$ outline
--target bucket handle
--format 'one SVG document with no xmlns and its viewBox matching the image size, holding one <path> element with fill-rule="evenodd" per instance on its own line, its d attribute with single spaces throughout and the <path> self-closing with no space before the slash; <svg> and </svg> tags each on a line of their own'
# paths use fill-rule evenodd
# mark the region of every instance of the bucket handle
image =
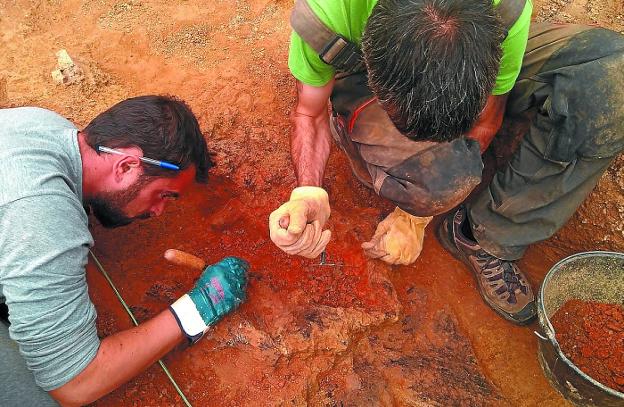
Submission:
<svg viewBox="0 0 624 407">
<path fill-rule="evenodd" d="M 543 341 L 548 341 L 550 340 L 541 333 L 537 331 L 533 331 L 533 332 L 535 335 L 536 336 Z"/>
</svg>

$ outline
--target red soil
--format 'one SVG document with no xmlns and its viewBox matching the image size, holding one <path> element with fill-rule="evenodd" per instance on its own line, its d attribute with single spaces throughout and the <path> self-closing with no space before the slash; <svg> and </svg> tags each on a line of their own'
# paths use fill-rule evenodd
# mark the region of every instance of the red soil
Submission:
<svg viewBox="0 0 624 407">
<path fill-rule="evenodd" d="M 624 392 L 624 307 L 614 304 L 609 304 L 576 300 L 570 300 L 561 308 L 557 311 L 552 319 L 552 324 L 555 329 L 557 339 L 564 353 L 584 372 L 601 383 L 620 392 Z"/>
<path fill-rule="evenodd" d="M 268 240 L 267 216 L 285 200 L 295 184 L 289 150 L 290 127 L 288 117 L 295 100 L 295 82 L 287 67 L 290 28 L 288 21 L 292 0 L 227 0 L 205 1 L 80 0 L 50 1 L 17 0 L 0 2 L 0 106 L 40 106 L 54 110 L 81 126 L 121 99 L 142 94 L 174 94 L 188 102 L 197 116 L 218 164 L 208 185 L 196 187 L 168 209 L 165 216 L 112 231 L 94 227 L 95 252 L 141 323 L 154 316 L 191 287 L 199 273 L 167 264 L 161 255 L 168 248 L 183 249 L 212 263 L 229 254 L 244 257 L 253 265 L 247 302 L 217 325 L 195 347 L 180 346 L 163 359 L 194 406 L 425 406 L 520 406 L 560 407 L 567 404 L 544 379 L 536 357 L 537 344 L 531 328 L 514 326 L 496 315 L 482 302 L 470 272 L 439 245 L 433 235 L 434 223 L 427 230 L 423 252 L 414 266 L 394 267 L 364 258 L 360 245 L 393 207 L 359 184 L 352 175 L 346 158 L 334 147 L 324 180 L 332 201 L 330 259 L 350 267 L 317 267 L 318 261 L 286 256 Z M 530 247 L 520 264 L 535 289 L 553 263 L 575 251 L 595 249 L 622 250 L 622 163 L 618 160 L 567 227 L 547 242 Z M 157 364 L 96 403 L 97 407 L 181 405 L 181 401 Z M 622 0 L 535 1 L 536 17 L 599 24 L 623 31 Z M 99 333 L 104 337 L 132 326 L 104 278 L 90 263 L 87 275 L 91 297 L 97 308 Z M 84 82 L 70 86 L 56 86 L 49 75 L 56 66 L 55 52 L 64 47 L 86 73 Z M 500 139 L 499 146 L 512 145 Z"/>
</svg>

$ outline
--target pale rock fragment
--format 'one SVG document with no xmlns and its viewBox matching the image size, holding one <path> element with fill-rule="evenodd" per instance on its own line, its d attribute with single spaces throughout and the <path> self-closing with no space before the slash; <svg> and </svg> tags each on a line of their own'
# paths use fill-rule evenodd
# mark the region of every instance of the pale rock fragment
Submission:
<svg viewBox="0 0 624 407">
<path fill-rule="evenodd" d="M 56 53 L 57 59 L 57 69 L 51 72 L 52 79 L 57 84 L 68 85 L 81 82 L 84 78 L 84 74 L 81 68 L 76 65 L 65 49 L 61 49 Z"/>
</svg>

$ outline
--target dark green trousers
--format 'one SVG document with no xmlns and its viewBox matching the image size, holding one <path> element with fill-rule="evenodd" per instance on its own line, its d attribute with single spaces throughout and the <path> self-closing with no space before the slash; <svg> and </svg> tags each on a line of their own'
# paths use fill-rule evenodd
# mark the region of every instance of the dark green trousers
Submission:
<svg viewBox="0 0 624 407">
<path fill-rule="evenodd" d="M 467 205 L 474 235 L 485 250 L 499 258 L 514 260 L 522 256 L 528 245 L 547 239 L 565 224 L 595 186 L 604 172 L 624 147 L 624 36 L 606 29 L 574 25 L 534 24 L 531 28 L 521 73 L 508 99 L 507 115 L 512 116 L 535 110 L 530 127 L 506 168 L 495 175 L 489 186 Z"/>
</svg>

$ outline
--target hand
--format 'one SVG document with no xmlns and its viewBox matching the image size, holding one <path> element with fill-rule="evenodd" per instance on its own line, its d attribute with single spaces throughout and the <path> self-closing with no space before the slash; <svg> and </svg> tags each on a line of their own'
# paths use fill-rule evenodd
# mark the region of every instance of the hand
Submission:
<svg viewBox="0 0 624 407">
<path fill-rule="evenodd" d="M 282 205 L 270 215 L 269 220 L 270 238 L 283 251 L 292 255 L 299 255 L 310 258 L 317 257 L 325 248 L 331 237 L 331 231 L 322 229 L 331 214 L 327 192 L 319 187 L 306 186 L 296 188 L 291 192 L 290 200 Z"/>
<path fill-rule="evenodd" d="M 411 215 L 397 207 L 394 211 L 378 224 L 376 231 L 371 240 L 361 245 L 368 257 L 374 258 L 378 258 L 389 264 L 395 264 L 408 265 L 414 262 L 418 257 L 422 250 L 425 228 L 433 217 L 418 217 Z"/>
<path fill-rule="evenodd" d="M 182 330 L 193 343 L 200 339 L 208 328 L 220 320 L 223 316 L 236 309 L 246 298 L 247 274 L 250 265 L 244 260 L 234 257 L 227 257 L 215 264 L 206 267 L 193 288 L 170 307 L 175 316 Z"/>
</svg>

